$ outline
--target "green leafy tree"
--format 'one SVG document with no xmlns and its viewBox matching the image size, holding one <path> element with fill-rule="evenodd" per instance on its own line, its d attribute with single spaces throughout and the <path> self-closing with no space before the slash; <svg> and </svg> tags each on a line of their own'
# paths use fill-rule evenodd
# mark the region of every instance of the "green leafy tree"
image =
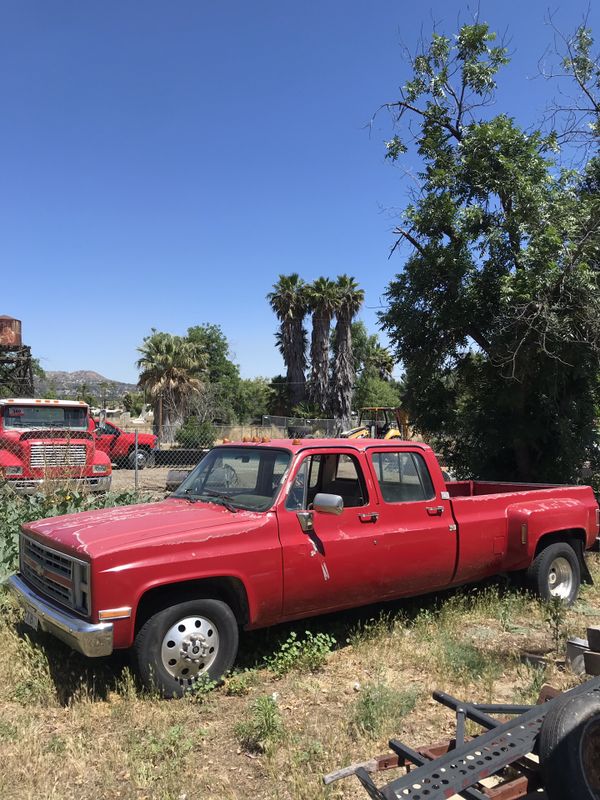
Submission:
<svg viewBox="0 0 600 800">
<path fill-rule="evenodd" d="M 125 410 L 133 417 L 139 417 L 143 410 L 144 406 L 144 396 L 142 392 L 126 392 L 123 396 L 122 400 Z"/>
<path fill-rule="evenodd" d="M 199 416 L 219 419 L 229 424 L 239 417 L 239 399 L 242 391 L 240 374 L 238 365 L 233 362 L 231 355 L 229 342 L 219 325 L 205 323 L 201 325 L 189 327 L 187 334 L 188 341 L 202 348 L 206 355 L 206 370 L 204 384 L 201 392 L 207 396 L 201 398 L 196 395 L 195 400 L 201 403 L 203 413 Z M 194 413 L 198 409 L 190 409 Z"/>
<path fill-rule="evenodd" d="M 260 377 L 252 379 L 244 379 L 240 381 L 238 392 L 235 401 L 236 414 L 239 421 L 243 423 L 248 423 L 254 421 L 258 422 L 262 420 L 263 415 L 268 415 L 273 391 L 271 387 L 271 382 L 265 378 Z"/>
<path fill-rule="evenodd" d="M 201 392 L 206 369 L 207 359 L 205 351 L 201 344 L 190 341 L 182 337 L 152 329 L 151 335 L 145 337 L 142 344 L 138 349 L 141 355 L 137 365 L 140 370 L 139 385 L 151 399 L 154 407 L 154 427 L 164 441 L 173 440 L 176 430 L 182 423 L 193 397 Z"/>
<path fill-rule="evenodd" d="M 594 49 L 594 41 L 592 30 L 585 25 L 580 25 L 571 36 L 566 36 L 555 26 L 551 14 L 549 20 L 554 30 L 556 46 L 555 53 L 559 63 L 552 66 L 544 73 L 546 78 L 559 83 L 560 93 L 559 97 L 552 105 L 548 116 L 550 124 L 557 128 L 559 140 L 582 146 L 589 153 L 588 146 L 597 151 L 600 134 L 600 51 Z"/>
<path fill-rule="evenodd" d="M 280 327 L 276 337 L 277 345 L 282 355 L 286 367 L 290 406 L 303 402 L 306 390 L 306 352 L 307 340 L 304 319 L 308 310 L 307 303 L 306 285 L 296 272 L 290 275 L 280 275 L 267 298 L 280 323 Z"/>
<path fill-rule="evenodd" d="M 362 321 L 356 321 L 351 324 L 352 347 L 354 370 L 356 374 L 361 375 L 366 372 L 372 375 L 376 375 L 383 380 L 391 381 L 393 370 L 397 362 L 389 349 L 381 345 L 377 333 L 369 334 L 365 325 Z M 334 338 L 333 345 L 334 359 L 337 355 L 337 352 Z"/>
<path fill-rule="evenodd" d="M 396 382 L 385 380 L 370 372 L 365 372 L 359 378 L 356 383 L 354 399 L 354 407 L 357 409 L 373 406 L 396 407 L 400 405 L 400 386 Z"/>
<path fill-rule="evenodd" d="M 435 32 L 428 47 L 413 58 L 411 75 L 396 102 L 389 104 L 398 130 L 387 146 L 387 156 L 398 160 L 413 140 L 422 163 L 421 188 L 403 214 L 394 247 L 411 246 L 401 271 L 387 288 L 388 309 L 380 316 L 406 372 L 406 403 L 415 426 L 433 436 L 459 467 L 481 477 L 560 481 L 576 478 L 591 439 L 598 393 L 600 287 L 598 283 L 600 167 L 593 157 L 582 172 L 559 169 L 556 163 L 557 135 L 523 130 L 508 113 L 491 116 L 481 109 L 493 102 L 497 72 L 509 59 L 486 24 L 464 25 L 454 39 Z"/>
<path fill-rule="evenodd" d="M 96 399 L 91 393 L 90 389 L 87 383 L 82 382 L 79 387 L 77 391 L 75 399 L 86 403 L 90 406 L 94 406 L 97 404 Z"/>
<path fill-rule="evenodd" d="M 288 416 L 290 409 L 290 397 L 289 384 L 286 376 L 280 375 L 273 377 L 270 383 L 271 394 L 270 394 L 267 413 L 276 416 Z"/>
</svg>

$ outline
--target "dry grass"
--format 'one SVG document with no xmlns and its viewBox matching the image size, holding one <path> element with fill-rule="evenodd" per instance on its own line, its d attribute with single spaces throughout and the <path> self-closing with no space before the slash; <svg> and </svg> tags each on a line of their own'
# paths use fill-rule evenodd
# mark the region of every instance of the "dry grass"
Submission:
<svg viewBox="0 0 600 800">
<path fill-rule="evenodd" d="M 325 772 L 387 751 L 387 741 L 392 735 L 416 745 L 440 739 L 452 732 L 452 715 L 431 700 L 431 691 L 438 687 L 458 696 L 483 701 L 530 701 L 545 678 L 563 689 L 579 681 L 552 658 L 553 637 L 536 602 L 494 584 L 412 601 L 319 618 L 309 622 L 243 635 L 239 672 L 218 689 L 178 701 L 162 701 L 139 691 L 123 656 L 90 662 L 49 639 L 27 636 L 10 598 L 2 598 L 0 629 L 0 797 L 65 799 L 144 798 L 194 800 L 257 798 L 261 800 L 310 800 L 367 797 L 354 778 L 324 789 L 320 778 Z M 293 630 L 301 637 L 306 628 L 335 637 L 337 646 L 315 673 L 296 666 L 279 678 L 264 665 L 275 658 Z M 600 588 L 586 588 L 578 606 L 567 614 L 564 633 L 582 635 L 587 625 L 600 623 Z M 520 663 L 523 652 L 551 654 L 546 672 Z M 242 743 L 248 730 L 265 746 L 243 748 Z M 596 555 L 592 569 L 600 583 L 600 564 Z"/>
</svg>

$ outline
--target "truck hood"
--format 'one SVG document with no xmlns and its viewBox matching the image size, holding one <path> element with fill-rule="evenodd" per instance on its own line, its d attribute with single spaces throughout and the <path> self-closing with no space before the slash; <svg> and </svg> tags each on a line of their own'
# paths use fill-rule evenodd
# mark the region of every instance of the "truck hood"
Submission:
<svg viewBox="0 0 600 800">
<path fill-rule="evenodd" d="M 175 498 L 153 503 L 115 507 L 48 518 L 23 525 L 23 531 L 48 540 L 48 545 L 86 557 L 97 557 L 112 551 L 158 540 L 167 543 L 172 536 L 190 533 L 196 541 L 201 542 L 215 537 L 237 532 L 241 527 L 247 530 L 252 527 L 261 525 L 265 515 L 257 512 L 240 510 L 234 513 L 220 505 L 200 502 L 195 503 Z"/>
</svg>

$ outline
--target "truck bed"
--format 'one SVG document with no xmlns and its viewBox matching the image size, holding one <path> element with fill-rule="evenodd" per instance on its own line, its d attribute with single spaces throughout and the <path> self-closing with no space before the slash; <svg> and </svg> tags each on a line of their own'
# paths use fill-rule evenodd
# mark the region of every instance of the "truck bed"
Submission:
<svg viewBox="0 0 600 800">
<path fill-rule="evenodd" d="M 475 497 L 477 496 L 502 494 L 555 488 L 559 485 L 554 484 L 532 483 L 519 483 L 469 480 L 457 481 L 446 482 L 446 486 L 451 498 L 458 497 Z"/>
<path fill-rule="evenodd" d="M 526 568 L 533 558 L 537 540 L 543 533 L 578 528 L 583 534 L 594 527 L 596 505 L 591 487 L 548 484 L 532 484 L 468 480 L 446 482 L 458 535 L 455 581 L 465 582 L 501 572 Z M 588 541 L 586 546 L 590 547 L 592 542 Z"/>
</svg>

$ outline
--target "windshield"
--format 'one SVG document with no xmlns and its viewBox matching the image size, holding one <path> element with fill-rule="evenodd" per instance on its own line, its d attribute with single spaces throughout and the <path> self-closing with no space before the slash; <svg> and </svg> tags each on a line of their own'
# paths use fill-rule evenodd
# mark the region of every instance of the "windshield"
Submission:
<svg viewBox="0 0 600 800">
<path fill-rule="evenodd" d="M 36 429 L 53 429 L 60 428 L 80 430 L 87 430 L 88 422 L 87 407 L 65 407 L 45 405 L 28 406 L 20 405 L 4 406 L 3 418 L 5 429 L 19 428 Z"/>
<path fill-rule="evenodd" d="M 208 501 L 247 510 L 265 511 L 272 506 L 290 461 L 290 455 L 288 451 L 265 448 L 233 447 L 213 449 L 209 452 L 172 496 Z"/>
</svg>

